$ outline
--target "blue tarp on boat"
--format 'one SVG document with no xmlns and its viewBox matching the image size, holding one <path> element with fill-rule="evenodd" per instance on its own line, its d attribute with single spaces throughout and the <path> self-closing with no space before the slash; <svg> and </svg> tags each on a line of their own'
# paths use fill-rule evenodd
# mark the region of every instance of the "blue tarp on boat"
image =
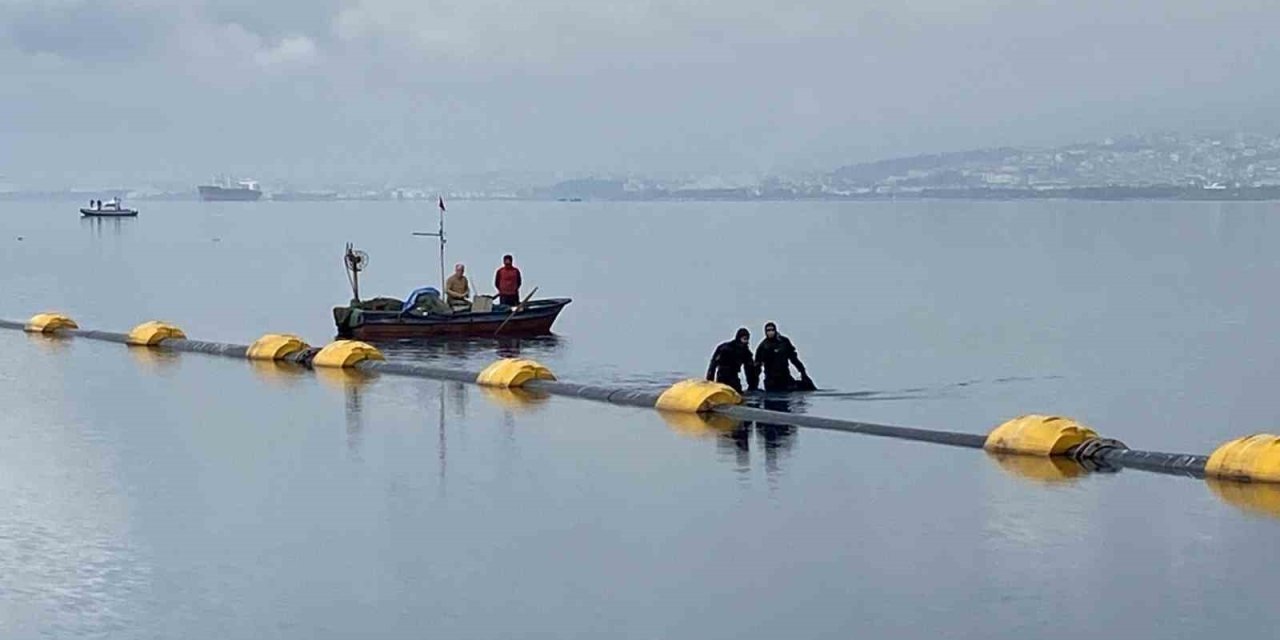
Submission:
<svg viewBox="0 0 1280 640">
<path fill-rule="evenodd" d="M 416 289 L 408 295 L 400 311 L 404 312 L 415 307 L 420 297 L 423 296 L 433 297 L 439 299 L 441 296 L 439 290 L 433 287 L 422 287 Z"/>
</svg>

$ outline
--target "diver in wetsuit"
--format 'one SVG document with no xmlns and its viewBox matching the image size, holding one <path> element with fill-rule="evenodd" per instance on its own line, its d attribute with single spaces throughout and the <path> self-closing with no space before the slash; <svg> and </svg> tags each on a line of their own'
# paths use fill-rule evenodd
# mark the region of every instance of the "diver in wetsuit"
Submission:
<svg viewBox="0 0 1280 640">
<path fill-rule="evenodd" d="M 746 328 L 739 328 L 733 340 L 718 345 L 711 359 L 706 378 L 730 386 L 740 393 L 743 389 L 739 373 L 740 368 L 745 372 L 750 390 L 756 390 L 758 386 L 758 372 L 749 347 L 750 334 Z"/>
<path fill-rule="evenodd" d="M 778 332 L 774 322 L 765 323 L 765 338 L 758 346 L 755 353 L 755 360 L 764 373 L 764 387 L 766 391 L 779 391 L 814 390 L 814 385 L 807 375 L 805 366 L 799 359 L 796 349 L 789 339 Z M 802 378 L 798 381 L 791 377 L 790 367 L 793 363 Z"/>
</svg>

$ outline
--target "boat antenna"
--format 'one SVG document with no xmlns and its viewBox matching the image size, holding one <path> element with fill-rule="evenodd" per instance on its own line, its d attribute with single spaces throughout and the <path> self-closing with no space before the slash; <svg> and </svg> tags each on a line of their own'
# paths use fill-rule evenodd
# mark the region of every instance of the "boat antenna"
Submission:
<svg viewBox="0 0 1280 640">
<path fill-rule="evenodd" d="M 441 286 L 441 292 L 445 292 L 445 252 L 446 238 L 444 224 L 445 205 L 442 196 L 438 196 L 439 224 L 437 232 L 413 232 L 413 236 L 438 237 L 439 251 Z"/>
<path fill-rule="evenodd" d="M 360 299 L 358 285 L 358 273 L 366 268 L 369 260 L 367 253 L 360 250 L 354 250 L 352 243 L 347 243 L 344 257 L 344 261 L 348 274 L 348 279 L 352 289 L 354 302 L 359 303 Z"/>
</svg>

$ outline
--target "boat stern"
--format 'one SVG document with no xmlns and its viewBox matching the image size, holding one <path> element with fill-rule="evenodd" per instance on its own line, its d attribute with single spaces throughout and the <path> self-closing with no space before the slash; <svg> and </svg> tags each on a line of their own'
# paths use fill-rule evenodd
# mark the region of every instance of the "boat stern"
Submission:
<svg viewBox="0 0 1280 640">
<path fill-rule="evenodd" d="M 333 307 L 333 315 L 339 338 L 351 338 L 356 327 L 360 322 L 360 315 L 359 310 L 349 306 Z"/>
</svg>

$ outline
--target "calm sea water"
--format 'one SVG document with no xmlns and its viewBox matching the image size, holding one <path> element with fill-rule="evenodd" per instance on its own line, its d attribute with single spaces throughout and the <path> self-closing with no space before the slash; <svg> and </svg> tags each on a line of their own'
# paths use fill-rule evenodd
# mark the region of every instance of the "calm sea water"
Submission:
<svg viewBox="0 0 1280 640">
<path fill-rule="evenodd" d="M 445 636 L 848 637 L 1070 638 L 1083 634 L 1187 637 L 1210 632 L 1259 635 L 1280 622 L 1272 600 L 1278 495 L 1133 472 L 1085 475 L 1054 467 L 1025 468 L 972 451 L 752 424 L 721 433 L 663 421 L 656 413 L 571 400 L 495 396 L 473 387 L 393 378 L 335 378 L 192 355 L 164 356 L 85 341 L 51 341 L 0 331 L 0 506 L 0 627 L 6 637 L 387 638 Z M 714 344 L 772 319 L 794 340 L 823 392 L 792 403 L 792 411 L 980 433 L 1013 416 L 1033 412 L 1068 414 L 1137 448 L 1205 453 L 1227 438 L 1277 428 L 1277 280 L 1280 207 L 1274 204 L 1074 203 L 530 203 L 451 202 L 449 262 L 464 262 L 482 291 L 508 251 L 540 295 L 573 297 L 550 340 L 385 345 L 393 356 L 478 368 L 500 355 L 534 356 L 566 380 L 652 387 L 702 373 Z M 141 203 L 137 220 L 80 221 L 74 203 L 0 203 L 0 316 L 15 319 L 58 308 L 89 327 L 123 331 L 143 320 L 168 319 L 195 338 L 246 343 L 264 332 L 294 332 L 318 344 L 334 336 L 330 308 L 350 297 L 340 257 L 348 240 L 372 255 L 361 293 L 400 296 L 439 279 L 435 241 L 409 235 L 435 226 L 434 210 L 420 203 L 263 203 Z"/>
</svg>

